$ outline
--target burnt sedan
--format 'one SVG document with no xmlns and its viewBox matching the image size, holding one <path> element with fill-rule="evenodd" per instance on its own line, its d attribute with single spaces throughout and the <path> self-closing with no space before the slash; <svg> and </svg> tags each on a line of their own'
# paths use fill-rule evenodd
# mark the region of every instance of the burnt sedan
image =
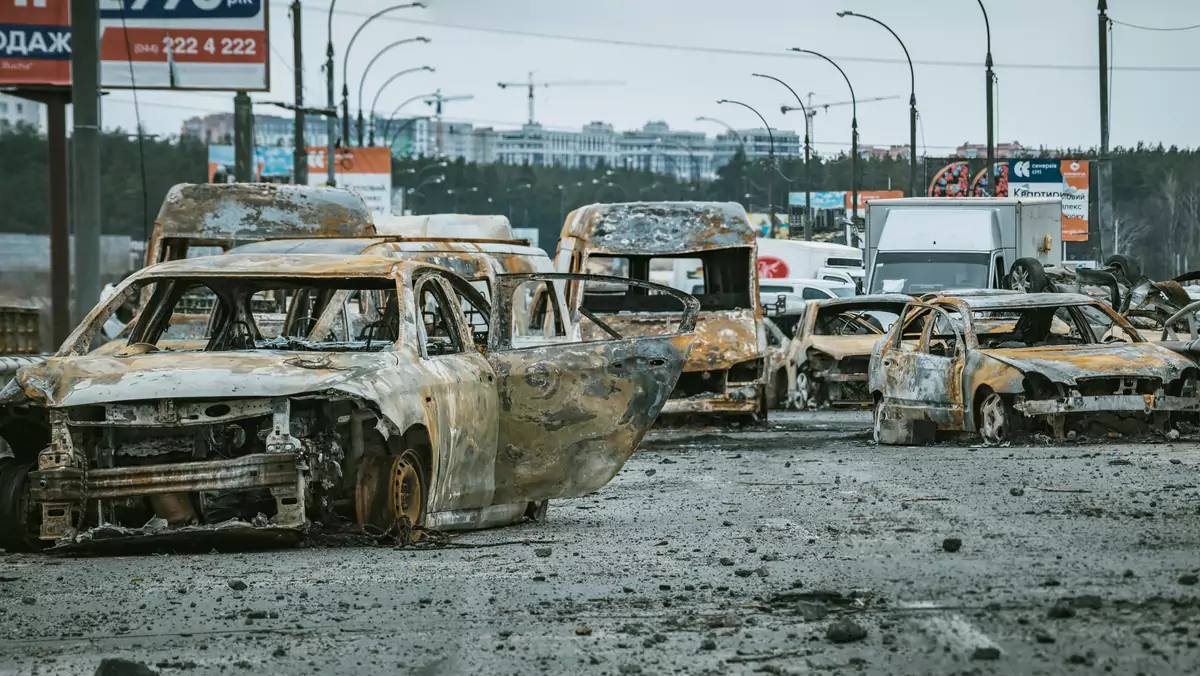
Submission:
<svg viewBox="0 0 1200 676">
<path fill-rule="evenodd" d="M 875 405 L 875 438 L 882 444 L 902 444 L 932 440 L 937 432 L 977 432 L 987 444 L 1002 444 L 1022 432 L 1041 431 L 1059 438 L 1070 431 L 1084 433 L 1145 431 L 1149 426 L 1164 430 L 1172 413 L 1200 411 L 1196 390 L 1197 366 L 1193 361 L 1147 341 L 1123 318 L 1101 302 L 1079 294 L 1043 293 L 993 296 L 945 297 L 910 303 L 885 339 L 877 344 L 872 355 L 869 386 Z"/>
<path fill-rule="evenodd" d="M 442 267 L 375 256 L 231 254 L 161 263 L 131 276 L 76 329 L 56 355 L 39 365 L 25 368 L 0 395 L 0 432 L 12 450 L 0 460 L 0 543 L 6 548 L 53 543 L 71 546 L 118 539 L 268 533 L 278 537 L 307 531 L 312 524 L 346 522 L 388 530 L 476 528 L 511 523 L 542 513 L 548 499 L 586 494 L 603 486 L 619 471 L 667 400 L 687 360 L 698 303 L 686 294 L 644 282 L 622 282 L 677 299 L 684 311 L 669 334 L 622 339 L 611 327 L 603 338 L 587 342 L 570 341 L 563 318 L 550 316 L 539 336 L 514 336 L 513 307 L 524 302 L 532 284 L 556 295 L 561 284 L 603 281 L 589 276 L 549 274 L 499 275 L 489 303 L 472 284 Z M 191 342 L 164 338 L 181 302 L 198 289 L 215 299 L 203 334 Z M 127 297 L 148 296 L 123 345 L 107 354 L 88 354 L 105 321 Z"/>
<path fill-rule="evenodd" d="M 789 397 L 792 406 L 799 409 L 842 403 L 871 402 L 867 387 L 869 360 L 876 342 L 882 338 L 912 297 L 898 294 L 879 294 L 808 302 L 790 343 L 787 364 L 791 371 Z"/>
</svg>

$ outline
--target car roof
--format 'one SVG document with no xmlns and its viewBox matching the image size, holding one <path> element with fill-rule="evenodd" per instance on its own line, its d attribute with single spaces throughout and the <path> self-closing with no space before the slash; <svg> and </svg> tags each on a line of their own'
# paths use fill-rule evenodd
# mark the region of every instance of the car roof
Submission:
<svg viewBox="0 0 1200 676">
<path fill-rule="evenodd" d="M 760 286 L 770 284 L 795 285 L 804 285 L 826 289 L 839 288 L 855 288 L 854 285 L 839 281 L 803 278 L 760 278 L 759 281 Z"/>
<path fill-rule="evenodd" d="M 1094 305 L 1099 303 L 1093 297 L 1074 293 L 1030 293 L 1028 294 L 1012 294 L 981 296 L 950 296 L 934 299 L 930 302 L 939 303 L 962 304 L 972 310 L 981 310 L 1015 308 L 1028 308 L 1058 306 L 1071 306 Z"/>
<path fill-rule="evenodd" d="M 905 305 L 913 301 L 912 297 L 902 294 L 873 294 L 867 295 L 837 298 L 817 301 L 822 307 L 856 305 L 885 304 L 893 303 Z"/>
<path fill-rule="evenodd" d="M 245 276 L 250 277 L 323 277 L 334 278 L 357 277 L 392 277 L 405 268 L 429 267 L 423 263 L 376 256 L 313 254 L 227 254 L 218 256 L 208 256 L 170 261 L 153 265 L 134 274 L 138 278 L 205 277 Z"/>
</svg>

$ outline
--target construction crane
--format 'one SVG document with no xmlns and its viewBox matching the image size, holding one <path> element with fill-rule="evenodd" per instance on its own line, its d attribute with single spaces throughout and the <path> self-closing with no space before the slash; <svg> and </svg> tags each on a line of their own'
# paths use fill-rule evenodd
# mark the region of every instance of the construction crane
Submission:
<svg viewBox="0 0 1200 676">
<path fill-rule="evenodd" d="M 593 80 L 578 80 L 543 82 L 535 82 L 533 72 L 529 72 L 527 82 L 501 82 L 497 83 L 502 90 L 511 87 L 527 87 L 528 105 L 528 124 L 534 124 L 535 101 L 534 92 L 536 87 L 586 86 L 598 86 L 621 85 L 626 83 L 619 81 Z"/>
<path fill-rule="evenodd" d="M 842 101 L 827 103 L 813 103 L 814 93 L 809 91 L 808 96 L 806 125 L 812 143 L 815 143 L 815 118 L 817 113 L 823 111 L 828 112 L 828 108 L 854 105 L 854 101 Z M 868 103 L 891 100 L 900 99 L 900 96 L 892 95 L 893 96 L 874 97 L 858 100 L 857 103 Z M 780 108 L 785 113 L 802 109 L 798 106 L 789 106 L 785 105 Z"/>
<path fill-rule="evenodd" d="M 450 102 L 471 100 L 475 97 L 472 95 L 462 95 L 446 96 L 442 94 L 439 87 L 432 96 L 424 99 L 424 101 L 427 105 L 434 106 L 435 112 L 435 153 L 440 156 L 442 153 L 442 115 L 444 103 Z"/>
</svg>

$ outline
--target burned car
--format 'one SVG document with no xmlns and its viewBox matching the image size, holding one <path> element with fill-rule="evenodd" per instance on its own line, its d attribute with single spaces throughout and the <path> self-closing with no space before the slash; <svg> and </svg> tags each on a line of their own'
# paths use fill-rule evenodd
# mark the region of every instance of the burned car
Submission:
<svg viewBox="0 0 1200 676">
<path fill-rule="evenodd" d="M 788 402 L 797 409 L 843 403 L 869 403 L 871 399 L 867 386 L 870 357 L 875 344 L 887 332 L 912 297 L 899 294 L 879 294 L 808 302 L 789 346 Z"/>
<path fill-rule="evenodd" d="M 635 280 L 650 280 L 655 273 L 664 274 L 676 288 L 691 289 L 701 283 L 694 349 L 664 414 L 766 415 L 768 375 L 765 362 L 767 338 L 757 286 L 756 233 L 741 205 L 729 203 L 679 202 L 592 204 L 570 212 L 563 227 L 555 262 L 557 270 L 611 274 Z M 585 336 L 600 334 L 592 319 L 598 317 L 627 335 L 652 335 L 678 320 L 677 303 L 635 287 L 617 288 L 604 284 L 567 284 L 567 308 L 582 319 L 578 329 Z"/>
<path fill-rule="evenodd" d="M 1085 434 L 1145 431 L 1153 427 L 1163 430 L 1170 422 L 1170 414 L 1200 411 L 1196 388 L 1197 364 L 1163 347 L 1145 341 L 1131 324 L 1102 302 L 1080 294 L 1036 293 L 1026 294 L 937 298 L 909 304 L 884 340 L 879 341 L 871 356 L 869 387 L 875 403 L 875 437 L 882 444 L 900 444 L 931 440 L 937 432 L 977 432 L 986 444 L 1001 444 L 1024 432 L 1039 431 L 1061 438 L 1070 430 Z"/>
<path fill-rule="evenodd" d="M 0 536 L 6 543 L 82 544 L 110 534 L 146 538 L 175 533 L 296 533 L 318 522 L 442 529 L 471 528 L 511 523 L 544 510 L 545 500 L 597 491 L 619 471 L 664 405 L 688 357 L 697 307 L 694 297 L 655 284 L 626 282 L 680 303 L 680 320 L 667 334 L 623 339 L 614 329 L 591 342 L 571 341 L 560 318 L 553 318 L 540 341 L 514 342 L 512 302 L 529 284 L 546 284 L 553 295 L 560 284 L 602 281 L 588 276 L 549 274 L 498 276 L 490 304 L 469 282 L 441 267 L 377 256 L 232 254 L 156 264 L 130 277 L 76 329 L 53 358 L 19 372 L 16 381 L 0 393 L 0 430 L 13 450 L 0 467 Z M 216 298 L 201 345 L 161 341 L 181 299 L 199 287 Z M 103 323 L 125 296 L 150 291 L 123 347 L 109 355 L 87 354 Z M 284 298 L 287 312 L 277 331 L 260 327 L 255 296 Z M 297 321 L 316 298 L 340 297 L 314 321 Z M 487 319 L 483 324 L 467 322 L 468 313 Z"/>
</svg>

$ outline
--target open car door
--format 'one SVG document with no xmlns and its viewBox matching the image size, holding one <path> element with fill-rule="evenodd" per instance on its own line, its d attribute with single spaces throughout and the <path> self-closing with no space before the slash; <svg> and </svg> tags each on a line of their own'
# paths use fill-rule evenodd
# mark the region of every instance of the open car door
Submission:
<svg viewBox="0 0 1200 676">
<path fill-rule="evenodd" d="M 497 374 L 500 409 L 494 502 L 498 504 L 580 496 L 601 488 L 619 472 L 665 404 L 680 375 L 690 352 L 699 302 L 691 295 L 658 284 L 596 275 L 553 273 L 498 275 L 491 310 L 488 357 Z M 582 318 L 547 317 L 542 338 L 514 341 L 514 305 L 526 303 L 539 292 L 557 295 L 564 284 L 581 283 L 625 284 L 629 295 L 657 294 L 671 296 L 679 302 L 680 320 L 673 332 L 662 335 L 623 338 L 584 308 Z M 593 321 L 608 337 L 591 342 L 569 341 L 564 329 L 577 323 L 570 320 Z M 562 307 L 552 296 L 550 308 Z"/>
</svg>

